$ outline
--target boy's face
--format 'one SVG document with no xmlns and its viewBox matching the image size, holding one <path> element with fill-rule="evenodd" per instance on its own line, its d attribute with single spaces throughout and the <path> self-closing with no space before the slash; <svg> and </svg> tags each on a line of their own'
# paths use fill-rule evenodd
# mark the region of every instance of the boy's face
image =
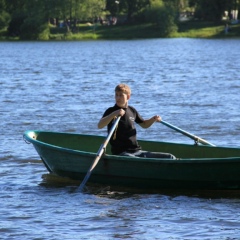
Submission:
<svg viewBox="0 0 240 240">
<path fill-rule="evenodd" d="M 127 107 L 128 101 L 130 97 L 131 96 L 127 94 L 119 91 L 116 91 L 115 93 L 115 97 L 116 103 L 118 106 L 122 108 Z"/>
</svg>

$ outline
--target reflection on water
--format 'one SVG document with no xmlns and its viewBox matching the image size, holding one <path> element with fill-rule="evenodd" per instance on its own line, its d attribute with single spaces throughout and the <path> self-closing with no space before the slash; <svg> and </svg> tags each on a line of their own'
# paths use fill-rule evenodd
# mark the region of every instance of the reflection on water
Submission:
<svg viewBox="0 0 240 240">
<path fill-rule="evenodd" d="M 93 194 L 99 196 L 118 199 L 118 198 L 122 198 L 131 196 L 135 194 L 154 194 L 167 195 L 172 197 L 183 196 L 203 198 L 209 199 L 226 198 L 240 198 L 240 190 L 213 190 L 191 189 L 147 189 L 132 187 L 124 187 L 116 185 L 114 186 L 99 184 L 88 182 L 85 189 L 84 188 L 84 193 L 89 194 Z M 57 188 L 55 187 L 63 188 L 67 187 L 71 189 L 73 193 L 79 192 L 78 188 L 81 182 L 67 178 L 60 177 L 53 174 L 48 173 L 42 175 L 42 181 L 39 185 L 49 188 Z"/>
</svg>

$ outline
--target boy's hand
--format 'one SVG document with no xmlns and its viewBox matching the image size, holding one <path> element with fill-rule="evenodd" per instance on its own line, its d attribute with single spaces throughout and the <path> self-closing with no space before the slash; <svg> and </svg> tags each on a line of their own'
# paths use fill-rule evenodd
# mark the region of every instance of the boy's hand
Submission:
<svg viewBox="0 0 240 240">
<path fill-rule="evenodd" d="M 123 116 L 125 114 L 125 110 L 121 109 L 117 111 L 120 111 L 118 112 L 118 116 Z"/>
<path fill-rule="evenodd" d="M 152 118 L 154 118 L 155 122 L 161 122 L 161 117 L 158 115 L 156 115 Z"/>
</svg>

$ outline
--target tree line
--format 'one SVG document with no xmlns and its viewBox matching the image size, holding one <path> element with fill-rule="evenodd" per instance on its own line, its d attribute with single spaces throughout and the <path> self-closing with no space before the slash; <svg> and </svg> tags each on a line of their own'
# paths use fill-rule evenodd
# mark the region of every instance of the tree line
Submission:
<svg viewBox="0 0 240 240">
<path fill-rule="evenodd" d="M 151 23 L 157 25 L 159 30 L 166 36 L 173 31 L 177 31 L 178 26 L 179 14 L 183 12 L 188 13 L 195 19 L 211 21 L 221 21 L 226 11 L 228 12 L 228 18 L 231 18 L 232 10 L 238 10 L 240 7 L 240 0 L 0 0 L 0 31 L 6 31 L 7 36 L 16 36 L 22 39 L 40 39 L 49 34 L 50 23 L 57 26 L 64 21 L 67 31 L 73 31 L 77 23 L 82 22 L 92 22 L 112 17 L 118 19 L 117 24 L 128 24 Z"/>
</svg>

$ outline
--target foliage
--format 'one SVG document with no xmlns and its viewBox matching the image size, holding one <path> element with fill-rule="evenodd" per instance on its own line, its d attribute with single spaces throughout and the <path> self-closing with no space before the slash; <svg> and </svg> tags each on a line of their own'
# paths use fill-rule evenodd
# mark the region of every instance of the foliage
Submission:
<svg viewBox="0 0 240 240">
<path fill-rule="evenodd" d="M 122 14 L 122 15 L 126 15 L 126 22 L 130 22 L 134 21 L 134 17 L 140 14 L 146 8 L 150 6 L 150 4 L 151 0 L 110 0 L 106 0 L 106 10 L 108 10 L 112 16 L 116 16 Z"/>
<path fill-rule="evenodd" d="M 24 21 L 27 17 L 26 13 L 23 11 L 16 11 L 12 16 L 12 18 L 9 24 L 8 31 L 8 35 L 11 36 L 19 36 L 21 32 L 21 25 L 22 25 Z"/>
<path fill-rule="evenodd" d="M 30 18 L 27 18 L 21 26 L 21 30 L 20 39 L 25 40 L 48 40 L 50 32 L 48 24 L 46 23 L 41 19 L 34 17 Z"/>
<path fill-rule="evenodd" d="M 49 16 L 62 19 L 62 20 L 69 19 L 69 20 L 76 19 L 88 20 L 90 19 L 92 20 L 98 16 L 101 16 L 105 7 L 106 1 L 104 0 L 54 0 L 56 1 L 50 0 L 46 0 L 48 1 L 49 11 Z"/>
<path fill-rule="evenodd" d="M 176 16 L 175 18 L 176 13 L 173 7 L 170 6 L 165 4 L 158 4 L 160 3 L 152 5 L 152 7 L 147 10 L 146 11 L 146 21 L 150 22 L 157 25 L 158 28 L 160 33 L 160 36 L 164 37 L 168 37 L 170 36 L 177 31 Z"/>
<path fill-rule="evenodd" d="M 105 1 L 103 0 L 92 0 L 90 1 L 86 1 L 85 6 L 86 10 L 87 10 L 86 12 L 88 13 L 88 17 L 92 18 L 93 19 L 99 16 L 101 16 L 103 9 L 105 9 Z"/>
<path fill-rule="evenodd" d="M 8 29 L 8 36 L 19 36 L 23 39 L 48 39 L 50 35 L 48 22 L 52 22 L 57 29 L 59 22 L 64 22 L 64 38 L 80 38 L 78 25 L 86 21 L 93 23 L 97 17 L 108 18 L 109 14 L 118 18 L 117 25 L 124 24 L 152 23 L 157 31 L 155 35 L 165 36 L 171 36 L 177 32 L 179 23 L 178 18 L 179 13 L 187 9 L 194 9 L 199 19 L 220 23 L 225 10 L 239 9 L 240 5 L 240 0 L 0 0 L 0 30 L 5 31 Z"/>
<path fill-rule="evenodd" d="M 11 19 L 10 13 L 9 15 L 8 13 L 4 11 L 0 11 L 0 29 L 2 29 L 8 26 L 9 23 Z"/>
<path fill-rule="evenodd" d="M 189 7 L 194 6 L 196 10 L 195 15 L 198 19 L 202 19 L 207 20 L 218 22 L 221 21 L 222 17 L 223 16 L 225 11 L 230 11 L 239 8 L 240 1 L 238 0 L 189 0 L 189 5 L 191 6 Z"/>
</svg>

